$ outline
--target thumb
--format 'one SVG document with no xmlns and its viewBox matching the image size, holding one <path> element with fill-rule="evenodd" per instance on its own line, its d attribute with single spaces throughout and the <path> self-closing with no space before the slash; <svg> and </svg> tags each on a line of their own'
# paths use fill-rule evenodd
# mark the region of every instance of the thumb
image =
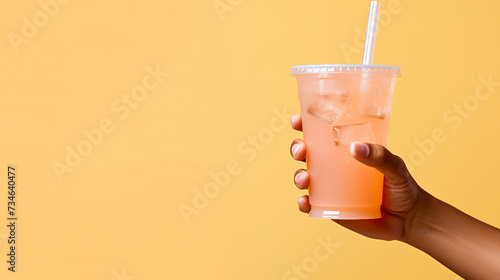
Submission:
<svg viewBox="0 0 500 280">
<path fill-rule="evenodd" d="M 350 151 L 353 157 L 360 162 L 368 166 L 373 167 L 380 171 L 390 181 L 397 181 L 408 178 L 409 173 L 404 162 L 400 157 L 393 154 L 384 147 L 377 144 L 356 142 L 351 144 Z"/>
</svg>

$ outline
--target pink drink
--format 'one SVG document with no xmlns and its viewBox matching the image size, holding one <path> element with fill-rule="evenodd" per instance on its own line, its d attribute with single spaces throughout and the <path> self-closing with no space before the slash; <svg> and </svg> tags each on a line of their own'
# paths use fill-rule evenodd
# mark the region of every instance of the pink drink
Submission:
<svg viewBox="0 0 500 280">
<path fill-rule="evenodd" d="M 292 67 L 292 73 L 297 79 L 303 126 L 303 134 L 307 152 L 307 169 L 310 175 L 309 193 L 311 208 L 310 217 L 337 219 L 372 219 L 381 217 L 380 209 L 382 198 L 383 175 L 375 169 L 361 164 L 352 157 L 349 151 L 351 142 L 360 142 L 375 143 L 386 146 L 389 126 L 391 105 L 395 79 L 400 73 L 399 68 L 387 66 L 347 65 L 308 65 Z"/>
</svg>

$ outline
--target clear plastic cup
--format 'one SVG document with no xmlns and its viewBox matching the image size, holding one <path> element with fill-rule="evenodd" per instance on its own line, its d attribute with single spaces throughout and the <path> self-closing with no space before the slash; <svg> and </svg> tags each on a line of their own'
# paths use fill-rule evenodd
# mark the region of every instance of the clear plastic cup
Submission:
<svg viewBox="0 0 500 280">
<path fill-rule="evenodd" d="M 307 170 L 310 174 L 309 201 L 311 205 L 310 217 L 336 219 L 375 219 L 381 217 L 380 209 L 382 198 L 383 175 L 375 169 L 362 164 L 352 157 L 349 150 L 352 142 L 374 143 L 386 146 L 390 119 L 391 105 L 396 77 L 401 76 L 399 67 L 389 66 L 367 65 L 304 65 L 292 67 L 291 75 L 296 77 L 298 88 L 302 119 L 303 136 L 307 152 L 306 160 Z"/>
</svg>

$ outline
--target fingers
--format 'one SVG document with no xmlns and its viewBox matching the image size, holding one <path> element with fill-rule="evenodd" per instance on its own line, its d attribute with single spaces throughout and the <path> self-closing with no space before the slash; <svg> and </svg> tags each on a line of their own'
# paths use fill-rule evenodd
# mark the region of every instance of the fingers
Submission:
<svg viewBox="0 0 500 280">
<path fill-rule="evenodd" d="M 306 151 L 304 142 L 299 139 L 295 139 L 292 143 L 290 150 L 292 157 L 296 160 L 305 162 L 306 155 Z M 300 189 L 307 189 L 309 185 L 310 178 L 308 172 L 302 169 L 300 169 L 295 172 L 294 177 L 294 181 L 296 186 Z M 309 213 L 310 209 L 309 198 L 306 194 L 298 199 L 297 203 L 300 211 L 305 213 Z M 294 115 L 291 119 L 292 128 L 298 131 L 302 131 L 302 120 L 301 115 Z"/>
<path fill-rule="evenodd" d="M 350 147 L 350 151 L 354 158 L 364 164 L 375 168 L 385 175 L 386 180 L 391 181 L 396 181 L 408 179 L 408 172 L 403 160 L 399 157 L 393 154 L 384 147 L 380 145 L 368 143 L 352 143 Z"/>
<path fill-rule="evenodd" d="M 295 139 L 292 143 L 291 145 L 290 152 L 293 158 L 296 160 L 305 162 L 306 154 L 305 144 L 302 140 L 298 139 Z"/>
<path fill-rule="evenodd" d="M 293 129 L 300 131 L 302 131 L 302 120 L 301 115 L 295 115 L 291 117 L 291 124 Z"/>
<path fill-rule="evenodd" d="M 301 197 L 297 200 L 298 206 L 300 211 L 305 213 L 309 213 L 310 209 L 309 198 L 307 195 L 305 195 Z"/>
<path fill-rule="evenodd" d="M 309 185 L 310 180 L 309 173 L 303 169 L 300 169 L 296 171 L 294 177 L 294 182 L 296 186 L 300 189 L 307 189 Z"/>
</svg>

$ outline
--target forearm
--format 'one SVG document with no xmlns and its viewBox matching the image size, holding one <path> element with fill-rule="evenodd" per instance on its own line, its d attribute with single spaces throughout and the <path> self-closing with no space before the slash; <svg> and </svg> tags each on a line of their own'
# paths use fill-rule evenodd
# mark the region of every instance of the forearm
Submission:
<svg viewBox="0 0 500 280">
<path fill-rule="evenodd" d="M 422 191 L 417 211 L 407 227 L 403 242 L 404 242 L 425 252 L 461 276 L 467 279 L 500 279 L 500 230 L 482 222 L 439 200 L 424 191 Z"/>
</svg>

